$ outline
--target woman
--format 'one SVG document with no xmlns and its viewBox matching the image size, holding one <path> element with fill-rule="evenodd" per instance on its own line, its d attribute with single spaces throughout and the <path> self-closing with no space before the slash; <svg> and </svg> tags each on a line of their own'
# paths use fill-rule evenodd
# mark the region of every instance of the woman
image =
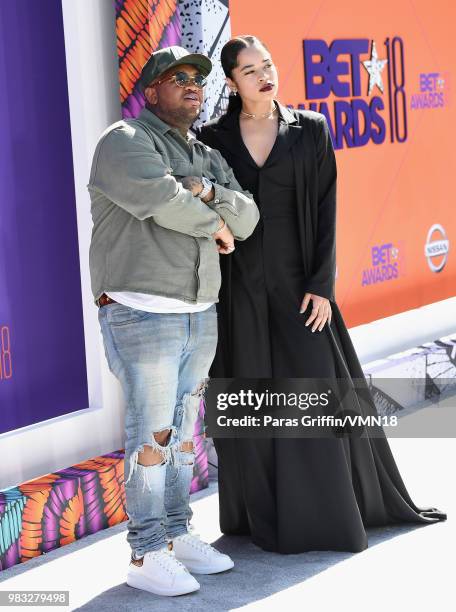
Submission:
<svg viewBox="0 0 456 612">
<path fill-rule="evenodd" d="M 267 48 L 254 36 L 239 36 L 226 43 L 220 59 L 232 93 L 226 115 L 203 126 L 197 137 L 223 154 L 242 187 L 253 194 L 262 216 L 254 233 L 245 242 L 237 242 L 235 252 L 221 258 L 222 280 L 219 308 L 219 344 L 210 376 L 254 378 L 365 378 L 334 297 L 336 197 L 336 161 L 326 121 L 322 114 L 309 111 L 291 111 L 277 102 L 278 75 Z M 368 546 L 365 528 L 401 522 L 431 523 L 446 519 L 446 515 L 435 508 L 419 509 L 412 501 L 402 481 L 383 431 L 380 438 L 214 439 L 219 461 L 220 523 L 225 534 L 250 534 L 254 543 L 269 551 L 296 553 L 311 550 L 361 551 Z"/>
</svg>

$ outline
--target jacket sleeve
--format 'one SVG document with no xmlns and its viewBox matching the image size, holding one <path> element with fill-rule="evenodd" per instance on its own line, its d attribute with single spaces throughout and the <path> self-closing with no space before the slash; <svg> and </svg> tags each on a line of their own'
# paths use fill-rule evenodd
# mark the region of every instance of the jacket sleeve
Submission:
<svg viewBox="0 0 456 612">
<path fill-rule="evenodd" d="M 334 301 L 334 293 L 336 262 L 336 204 L 337 170 L 335 154 L 326 118 L 322 116 L 319 125 L 317 141 L 318 199 L 318 209 L 317 228 L 312 275 L 306 284 L 306 291 L 328 299 Z"/>
<path fill-rule="evenodd" d="M 214 183 L 214 198 L 206 204 L 215 211 L 225 220 L 233 235 L 238 240 L 244 240 L 252 234 L 259 220 L 259 211 L 251 193 L 242 189 L 235 177 L 233 171 L 229 166 L 219 151 L 215 149 L 211 149 L 211 164 L 214 174 L 217 178 L 217 183 Z"/>
<path fill-rule="evenodd" d="M 212 234 L 216 232 L 221 219 L 218 214 L 181 185 L 170 173 L 171 169 L 166 166 L 160 153 L 155 149 L 151 140 L 141 129 L 136 129 L 129 126 L 118 126 L 104 136 L 97 145 L 88 188 L 101 192 L 110 200 L 141 221 L 150 220 L 165 228 L 197 237 L 212 238 Z"/>
</svg>

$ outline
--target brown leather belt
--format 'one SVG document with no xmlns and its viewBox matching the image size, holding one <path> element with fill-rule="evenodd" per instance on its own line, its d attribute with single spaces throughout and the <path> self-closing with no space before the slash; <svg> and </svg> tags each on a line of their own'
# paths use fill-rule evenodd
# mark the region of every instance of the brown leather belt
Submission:
<svg viewBox="0 0 456 612">
<path fill-rule="evenodd" d="M 100 307 L 105 306 L 105 305 L 113 303 L 117 303 L 116 301 L 112 299 L 104 293 L 100 296 L 96 302 L 99 308 Z"/>
</svg>

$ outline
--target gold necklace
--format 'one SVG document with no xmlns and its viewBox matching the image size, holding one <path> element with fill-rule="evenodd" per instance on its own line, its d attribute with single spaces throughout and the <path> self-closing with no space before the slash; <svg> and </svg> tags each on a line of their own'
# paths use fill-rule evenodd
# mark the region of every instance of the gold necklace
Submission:
<svg viewBox="0 0 456 612">
<path fill-rule="evenodd" d="M 254 119 L 261 118 L 259 119 L 267 118 L 271 117 L 276 111 L 277 109 L 275 106 L 274 109 L 268 113 L 261 115 L 251 114 L 241 109 L 241 113 L 250 118 Z"/>
</svg>

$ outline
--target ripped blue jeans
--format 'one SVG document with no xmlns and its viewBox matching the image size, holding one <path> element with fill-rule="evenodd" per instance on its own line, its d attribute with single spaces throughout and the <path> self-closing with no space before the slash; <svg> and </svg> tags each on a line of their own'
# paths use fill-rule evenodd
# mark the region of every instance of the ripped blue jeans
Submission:
<svg viewBox="0 0 456 612">
<path fill-rule="evenodd" d="M 193 441 L 193 433 L 201 399 L 204 392 L 210 366 L 215 355 L 217 340 L 217 314 L 215 304 L 204 311 L 192 313 L 151 313 L 114 303 L 99 308 L 98 314 L 106 356 L 110 370 L 120 381 L 126 401 L 125 420 L 125 474 L 126 510 L 129 517 L 127 539 L 136 558 L 143 556 L 145 552 L 159 549 L 165 546 L 167 541 L 187 531 L 192 512 L 189 505 L 190 487 L 193 473 L 194 453 L 180 450 L 182 443 Z M 138 454 L 143 451 L 147 444 L 162 455 L 162 464 L 144 465 L 138 462 Z M 170 430 L 167 442 L 162 445 L 156 441 L 154 434 Z"/>
</svg>

